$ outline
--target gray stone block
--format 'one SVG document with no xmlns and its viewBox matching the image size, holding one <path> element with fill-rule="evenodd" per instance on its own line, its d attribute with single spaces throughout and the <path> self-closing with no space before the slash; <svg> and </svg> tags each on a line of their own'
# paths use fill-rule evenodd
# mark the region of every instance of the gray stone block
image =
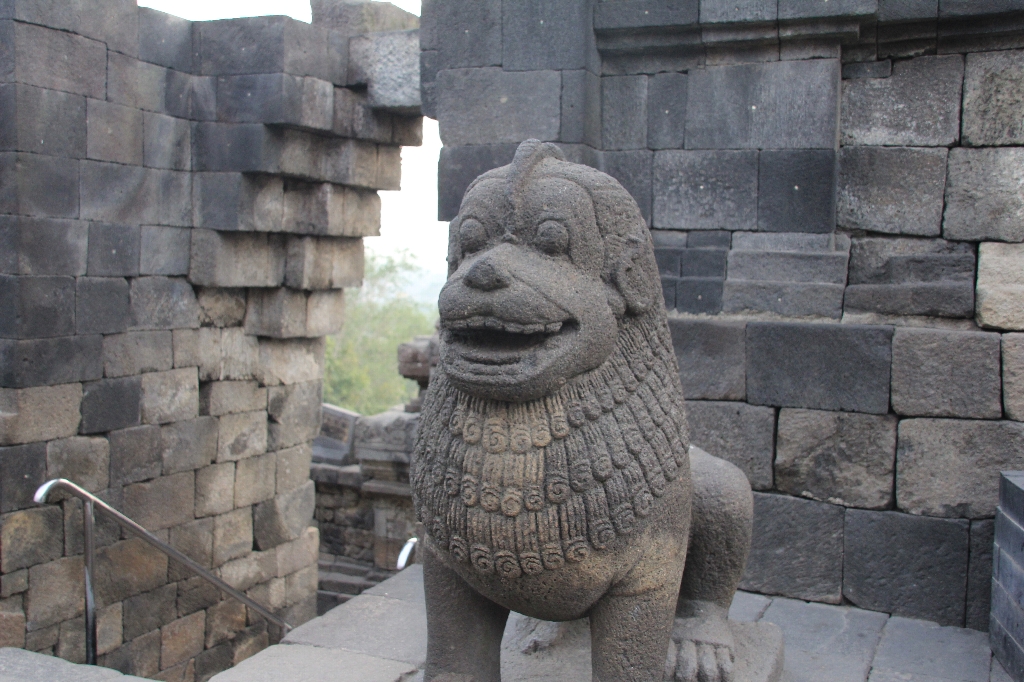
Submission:
<svg viewBox="0 0 1024 682">
<path fill-rule="evenodd" d="M 710 67 L 690 72 L 685 136 L 687 149 L 835 149 L 838 133 L 837 100 L 839 96 L 840 63 L 833 59 L 816 59 L 729 66 Z"/>
<path fill-rule="evenodd" d="M 7 46 L 3 69 L 7 77 L 2 79 L 7 82 L 15 81 L 43 88 L 83 95 L 101 100 L 105 99 L 106 47 L 103 43 L 69 32 L 21 22 L 3 22 L 2 31 Z"/>
<path fill-rule="evenodd" d="M 216 232 L 209 230 L 196 230 L 192 233 L 189 281 L 200 286 L 231 287 L 278 287 L 283 282 L 286 262 L 285 239 L 279 235 L 255 234 L 235 234 Z"/>
<path fill-rule="evenodd" d="M 187 275 L 189 270 L 191 230 L 186 228 L 155 226 L 142 226 L 141 231 L 139 269 L 141 275 Z"/>
<path fill-rule="evenodd" d="M 1014 11 L 1022 9 L 1019 0 L 940 0 L 939 16 L 943 18 L 952 17 L 964 17 L 981 14 L 992 13 L 1001 13 Z"/>
<path fill-rule="evenodd" d="M 662 277 L 661 280 L 663 296 L 663 299 L 666 310 L 675 310 L 676 302 L 676 290 L 678 278 L 674 277 Z"/>
<path fill-rule="evenodd" d="M 421 45 L 424 50 L 438 50 L 442 68 L 497 66 L 502 64 L 502 3 L 498 0 L 488 0 L 467 4 L 459 3 L 448 0 L 427 0 L 423 5 L 420 22 Z"/>
<path fill-rule="evenodd" d="M 175 226 L 191 226 L 191 179 L 189 173 L 83 160 L 81 164 L 81 211 L 83 219 L 119 224 L 155 224 Z"/>
<path fill-rule="evenodd" d="M 109 102 L 92 99 L 87 99 L 87 155 L 89 159 L 142 166 L 143 158 L 143 113 L 137 109 Z"/>
<path fill-rule="evenodd" d="M 218 431 L 218 420 L 212 417 L 200 417 L 196 419 L 176 423 L 161 427 L 162 474 L 166 475 L 200 468 L 211 464 L 217 455 Z"/>
<path fill-rule="evenodd" d="M 600 157 L 600 169 L 618 180 L 636 201 L 645 220 L 649 225 L 651 221 L 652 191 L 652 175 L 653 153 L 643 149 L 636 150 L 603 152 Z"/>
<path fill-rule="evenodd" d="M 842 147 L 839 158 L 838 223 L 844 227 L 891 234 L 934 236 L 940 235 L 946 175 L 947 149 L 919 149 L 895 147 Z"/>
<path fill-rule="evenodd" d="M 856 325 L 823 325 L 759 322 L 752 322 L 747 324 L 747 400 L 754 404 L 887 414 L 889 405 L 892 328 Z"/>
<path fill-rule="evenodd" d="M 1024 424 L 1012 421 L 979 421 L 948 419 L 906 419 L 900 423 L 897 459 L 897 507 L 910 513 L 947 517 L 984 518 L 994 516 L 998 495 L 999 471 L 1020 469 L 1020 451 L 1024 444 Z"/>
<path fill-rule="evenodd" d="M 2 565 L 4 571 L 8 573 L 58 559 L 63 555 L 63 512 L 57 507 L 45 507 L 16 512 L 5 516 L 0 523 L 0 536 L 4 540 L 5 550 Z M 20 600 L 15 600 L 15 604 L 21 605 Z"/>
<path fill-rule="evenodd" d="M 952 318 L 969 318 L 973 316 L 974 306 L 974 289 L 969 282 L 930 282 L 926 283 L 850 285 L 846 290 L 844 300 L 844 311 L 849 312 L 868 312 L 894 316 L 915 315 Z"/>
<path fill-rule="evenodd" d="M 141 6 L 138 10 L 139 34 L 139 59 L 187 73 L 192 72 L 193 62 L 193 23 L 176 16 Z"/>
<path fill-rule="evenodd" d="M 457 215 L 466 189 L 473 180 L 485 171 L 511 163 L 516 150 L 516 144 L 491 145 L 486 144 L 458 147 L 446 146 L 442 147 L 438 164 L 438 221 L 450 221 Z"/>
<path fill-rule="evenodd" d="M 848 254 L 844 252 L 827 253 L 752 251 L 734 249 L 728 252 L 728 272 L 730 280 L 742 280 L 776 282 L 804 282 L 809 283 L 846 284 Z"/>
<path fill-rule="evenodd" d="M 688 233 L 683 231 L 671 230 L 664 230 L 652 229 L 650 231 L 656 252 L 660 248 L 680 250 L 686 248 L 688 240 Z"/>
<path fill-rule="evenodd" d="M 81 408 L 82 419 L 80 429 L 81 434 L 101 433 L 138 425 L 141 419 L 141 376 L 102 380 L 84 384 Z"/>
<path fill-rule="evenodd" d="M 126 330 L 131 320 L 128 282 L 124 278 L 118 277 L 101 278 L 93 277 L 83 277 L 76 280 L 76 331 L 80 334 L 102 333 L 103 334 L 118 333 Z"/>
<path fill-rule="evenodd" d="M 679 278 L 676 283 L 675 309 L 680 312 L 696 314 L 717 314 L 723 310 L 723 278 L 707 278 L 689 277 L 687 278 Z"/>
<path fill-rule="evenodd" d="M 61 218 L 79 218 L 79 201 L 78 197 L 79 169 L 77 164 L 55 157 L 24 153 L 0 152 L 0 211 L 7 214 Z"/>
<path fill-rule="evenodd" d="M 166 78 L 162 106 L 151 107 L 152 110 L 178 117 L 199 121 L 210 121 L 216 119 L 216 79 L 212 77 L 191 76 L 172 70 L 165 70 Z"/>
<path fill-rule="evenodd" d="M 328 56 L 326 30 L 285 16 L 271 16 L 202 22 L 195 25 L 198 30 L 201 55 L 200 74 L 210 76 L 263 73 L 284 73 L 301 76 L 313 76 L 327 80 L 331 74 Z"/>
<path fill-rule="evenodd" d="M 348 84 L 367 83 L 368 104 L 373 108 L 410 115 L 420 113 L 419 56 L 420 47 L 418 29 L 367 34 L 351 38 L 349 42 Z"/>
<path fill-rule="evenodd" d="M 757 221 L 758 229 L 771 232 L 797 232 L 830 233 L 834 231 L 836 220 L 836 156 L 833 150 L 781 150 L 777 151 L 762 151 L 759 156 L 758 211 Z"/>
<path fill-rule="evenodd" d="M 111 481 L 115 486 L 154 478 L 160 475 L 162 467 L 161 448 L 161 429 L 155 426 L 145 425 L 111 432 L 108 436 L 110 444 L 110 473 Z"/>
<path fill-rule="evenodd" d="M 939 0 L 878 0 L 878 19 L 883 22 L 913 20 L 918 19 L 934 19 L 938 17 Z"/>
<path fill-rule="evenodd" d="M 628 0 L 619 2 L 599 3 L 595 9 L 594 25 L 596 29 L 616 29 L 669 26 L 685 26 L 698 23 L 699 13 L 699 0 L 685 0 L 667 5 L 651 0 Z"/>
<path fill-rule="evenodd" d="M 839 603 L 842 597 L 844 517 L 845 511 L 842 507 L 781 495 L 754 493 L 754 521 L 753 542 L 746 570 L 740 585 L 741 589 L 827 603 Z"/>
<path fill-rule="evenodd" d="M 86 153 L 86 99 L 78 95 L 13 83 L 0 84 L 0 151 L 22 151 L 71 158 L 83 158 Z"/>
<path fill-rule="evenodd" d="M 193 190 L 195 204 L 194 221 L 197 227 L 227 231 L 235 230 L 264 232 L 280 230 L 284 219 L 283 181 L 278 177 L 232 173 L 194 173 Z"/>
<path fill-rule="evenodd" d="M 946 238 L 969 240 L 994 240 L 1016 242 L 1024 241 L 1024 197 L 1019 188 L 1024 179 L 1024 150 L 1017 148 L 971 149 L 959 148 L 950 151 L 943 234 Z"/>
<path fill-rule="evenodd" d="M 557 71 L 509 72 L 496 68 L 442 70 L 437 74 L 438 116 L 441 138 L 446 146 L 476 144 L 517 143 L 529 138 L 544 140 L 557 140 L 559 135 L 561 78 Z"/>
<path fill-rule="evenodd" d="M 873 662 L 872 677 L 878 672 L 880 680 L 943 678 L 967 680 L 988 680 L 991 668 L 991 651 L 986 636 L 982 633 L 896 616 L 888 621 Z M 992 680 L 999 679 L 993 675 Z"/>
<path fill-rule="evenodd" d="M 731 247 L 733 234 L 728 231 L 702 231 L 689 234 L 686 245 L 691 248 L 713 248 L 728 249 Z"/>
<path fill-rule="evenodd" d="M 331 130 L 334 123 L 334 88 L 329 82 L 311 78 L 305 78 L 278 73 L 218 77 L 217 82 L 217 108 L 218 120 L 228 122 L 278 124 L 320 130 Z"/>
<path fill-rule="evenodd" d="M 169 370 L 173 366 L 172 343 L 172 334 L 168 331 L 146 331 L 107 335 L 103 339 L 103 362 L 105 376 L 110 377 L 130 376 L 147 372 Z"/>
<path fill-rule="evenodd" d="M 106 276 L 117 276 L 124 277 L 137 276 L 139 272 L 140 228 L 134 225 L 121 225 L 101 223 L 90 223 L 89 228 L 88 275 L 95 277 Z"/>
<path fill-rule="evenodd" d="M 4 310 L 4 314 L 0 319 L 0 338 L 44 338 L 72 335 L 75 331 L 75 279 L 70 277 L 25 277 L 0 275 L 0 309 Z"/>
<path fill-rule="evenodd" d="M 22 0 L 15 0 L 11 2 L 6 2 L 0 10 L 0 19 L 14 19 L 22 22 L 50 27 L 62 30 L 71 31 L 75 29 L 78 17 L 73 4 L 56 0 L 49 0 L 45 2 L 34 2 Z"/>
<path fill-rule="evenodd" d="M 1024 51 L 1017 50 L 969 54 L 967 58 L 963 107 L 963 143 L 968 146 L 1015 145 L 1024 144 L 1024 129 L 1019 112 L 1024 102 Z"/>
<path fill-rule="evenodd" d="M 968 565 L 969 525 L 968 521 L 925 518 L 892 512 L 848 510 L 846 514 L 845 541 L 845 557 L 843 569 L 843 596 L 862 608 L 884 611 L 897 615 L 930 620 L 945 625 L 963 626 L 964 619 Z"/>
<path fill-rule="evenodd" d="M 1003 514 L 1009 517 L 1018 525 L 1022 525 L 1024 517 L 1024 475 L 1019 471 L 1006 471 L 1000 473 L 998 504 L 996 515 Z M 1008 549 L 1013 543 L 1003 543 Z"/>
<path fill-rule="evenodd" d="M 737 321 L 671 319 L 669 323 L 684 396 L 689 400 L 745 400 L 745 323 Z M 705 449 L 711 446 L 701 445 Z"/>
<path fill-rule="evenodd" d="M 609 150 L 640 149 L 647 147 L 647 136 L 648 110 L 647 106 L 648 86 L 648 77 L 643 75 L 632 76 L 606 76 L 601 79 L 601 94 L 602 149 Z"/>
<path fill-rule="evenodd" d="M 697 248 L 688 248 L 679 250 L 680 258 L 680 277 L 699 277 L 724 279 L 726 275 L 728 250 L 722 249 Z"/>
<path fill-rule="evenodd" d="M 856 62 L 842 65 L 842 79 L 871 78 L 888 78 L 892 72 L 892 62 L 888 59 L 883 60 L 864 62 Z"/>
<path fill-rule="evenodd" d="M 566 143 L 584 143 L 596 148 L 601 147 L 601 77 L 586 70 L 577 70 L 562 72 L 562 115 L 559 140 Z"/>
<path fill-rule="evenodd" d="M 284 542 L 288 542 L 297 538 L 312 520 L 315 502 L 314 482 L 309 481 L 302 486 L 255 506 L 253 514 L 254 535 L 257 546 L 264 550 L 272 548 Z"/>
<path fill-rule="evenodd" d="M 99 335 L 80 335 L 67 337 L 16 341 L 7 339 L 0 339 L 0 386 L 15 388 L 63 384 L 99 379 L 103 376 L 102 365 L 102 341 Z"/>
<path fill-rule="evenodd" d="M 191 127 L 189 121 L 160 114 L 146 112 L 144 118 L 143 126 L 144 130 L 143 157 L 145 166 L 153 168 L 161 168 L 175 170 L 191 170 Z"/>
<path fill-rule="evenodd" d="M 772 464 L 774 452 L 775 411 L 771 408 L 751 406 L 741 402 L 719 402 L 687 400 L 687 412 L 692 443 L 711 454 L 734 464 L 744 471 L 755 491 L 772 489 Z"/>
<path fill-rule="evenodd" d="M 904 416 L 957 417 L 980 419 L 999 419 L 1002 415 L 1000 364 L 1000 337 L 997 333 L 944 331 L 931 329 L 897 328 L 892 343 L 892 407 L 896 413 Z"/>
<path fill-rule="evenodd" d="M 984 520 L 972 521 L 970 531 L 970 545 L 965 626 L 975 630 L 988 631 L 991 597 L 991 585 L 993 574 L 993 552 L 994 524 L 993 520 Z"/>
<path fill-rule="evenodd" d="M 758 22 L 775 21 L 778 17 L 778 3 L 774 0 L 744 0 L 740 2 L 725 0 L 700 0 L 700 23 L 728 23 L 745 21 Z"/>
<path fill-rule="evenodd" d="M 31 444 L 0 448 L 0 471 L 3 475 L 0 479 L 0 514 L 35 506 L 32 497 L 36 488 L 46 480 L 46 444 L 41 442 Z"/>
<path fill-rule="evenodd" d="M 1007 417 L 1015 420 L 1024 421 L 1024 334 L 1005 334 L 1002 338 L 1003 398 L 1004 409 Z"/>
<path fill-rule="evenodd" d="M 78 18 L 75 31 L 84 36 L 103 42 L 111 50 L 133 57 L 138 57 L 139 41 L 139 22 L 137 5 L 129 0 L 71 0 Z"/>
<path fill-rule="evenodd" d="M 680 257 L 681 249 L 661 248 L 655 247 L 655 257 L 659 270 L 660 275 L 671 277 L 678 277 L 680 269 Z"/>
<path fill-rule="evenodd" d="M 164 329 L 195 328 L 199 326 L 198 316 L 199 310 L 194 290 L 185 279 L 151 276 L 131 280 L 131 325 L 133 329 Z"/>
<path fill-rule="evenodd" d="M 287 246 L 288 252 L 285 273 L 285 285 L 294 289 L 307 290 L 324 290 L 358 286 L 362 283 L 364 268 L 363 242 L 357 239 L 335 238 L 290 237 Z"/>
<path fill-rule="evenodd" d="M 991 242 L 979 244 L 976 317 L 978 324 L 984 327 L 1012 330 L 1024 330 L 1024 266 L 1024 245 Z"/>
<path fill-rule="evenodd" d="M 304 382 L 287 386 L 268 388 L 268 450 L 275 451 L 310 441 L 319 434 L 321 419 L 321 382 Z"/>
<path fill-rule="evenodd" d="M 842 144 L 847 145 L 867 145 L 948 146 L 959 140 L 960 104 L 964 70 L 963 57 L 955 55 L 922 57 L 894 64 L 892 77 L 884 79 L 859 79 L 843 81 L 842 126 Z"/>
<path fill-rule="evenodd" d="M 653 222 L 654 227 L 694 230 L 755 230 L 757 225 L 757 179 L 758 153 L 753 151 L 662 151 L 654 153 Z"/>
<path fill-rule="evenodd" d="M 838 284 L 759 281 L 729 279 L 725 281 L 722 308 L 726 313 L 773 313 L 780 316 L 792 318 L 828 318 L 837 319 L 841 318 L 844 290 L 843 286 Z"/>
<path fill-rule="evenodd" d="M 826 0 L 779 0 L 778 19 L 797 19 L 814 17 L 871 15 L 877 11 L 877 0 L 842 0 L 838 2 Z"/>
<path fill-rule="evenodd" d="M 39 219 L 16 216 L 0 216 L 0 273 L 23 275 L 83 275 L 86 271 L 88 235 L 88 227 L 86 223 L 68 220 Z"/>
<path fill-rule="evenodd" d="M 922 283 L 973 284 L 976 259 L 972 245 L 941 240 L 866 237 L 852 240 L 850 260 L 849 281 L 850 285 L 867 284 L 889 284 L 898 285 Z"/>
<path fill-rule="evenodd" d="M 782 409 L 779 416 L 775 464 L 775 485 L 779 490 L 790 494 L 849 507 L 884 509 L 892 504 L 895 469 L 897 422 L 896 417 L 806 410 Z"/>
<path fill-rule="evenodd" d="M 647 78 L 647 146 L 652 149 L 678 149 L 683 147 L 685 142 L 685 127 L 687 104 L 687 78 L 686 74 L 664 73 Z"/>
<path fill-rule="evenodd" d="M 584 68 L 587 64 L 587 45 L 586 36 L 591 27 L 592 15 L 587 5 L 573 2 L 528 2 L 502 5 L 502 64 L 504 69 L 519 71 L 549 69 L 563 70 Z"/>
</svg>

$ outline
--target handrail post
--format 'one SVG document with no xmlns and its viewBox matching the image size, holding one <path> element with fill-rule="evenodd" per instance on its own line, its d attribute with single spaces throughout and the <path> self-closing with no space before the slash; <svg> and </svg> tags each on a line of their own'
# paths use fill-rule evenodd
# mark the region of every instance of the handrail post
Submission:
<svg viewBox="0 0 1024 682">
<path fill-rule="evenodd" d="M 97 633 L 96 608 L 94 590 L 94 564 L 95 544 L 94 521 L 94 503 L 90 500 L 84 500 L 83 505 L 85 594 L 85 625 L 86 663 L 90 665 L 97 665 Z"/>
</svg>

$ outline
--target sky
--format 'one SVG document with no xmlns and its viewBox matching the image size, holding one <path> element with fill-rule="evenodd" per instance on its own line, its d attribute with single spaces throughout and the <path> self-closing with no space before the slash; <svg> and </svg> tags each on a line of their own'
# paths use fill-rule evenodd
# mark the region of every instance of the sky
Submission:
<svg viewBox="0 0 1024 682">
<path fill-rule="evenodd" d="M 413 256 L 415 263 L 425 270 L 423 278 L 415 283 L 408 293 L 423 302 L 436 302 L 437 294 L 446 277 L 447 223 L 437 222 L 437 162 L 441 146 L 436 120 L 423 118 L 423 146 L 402 148 L 402 190 L 398 192 L 379 191 L 382 201 L 381 236 L 364 239 L 367 251 L 378 255 L 393 256 L 404 250 Z M 149 7 L 191 20 L 205 20 L 264 15 L 286 15 L 305 22 L 312 20 L 309 0 L 138 0 L 139 6 Z M 420 0 L 389 0 L 394 4 L 416 15 L 420 14 Z"/>
</svg>

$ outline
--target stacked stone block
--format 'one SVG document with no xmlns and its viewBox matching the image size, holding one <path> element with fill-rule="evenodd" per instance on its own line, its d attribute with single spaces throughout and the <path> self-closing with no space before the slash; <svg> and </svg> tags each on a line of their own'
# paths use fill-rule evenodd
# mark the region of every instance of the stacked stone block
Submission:
<svg viewBox="0 0 1024 682">
<path fill-rule="evenodd" d="M 315 487 L 309 476 L 313 440 L 319 432 L 324 336 L 339 330 L 344 314 L 343 288 L 362 282 L 362 238 L 379 231 L 379 189 L 399 189 L 401 144 L 419 144 L 418 96 L 408 48 L 416 18 L 385 4 L 320 3 L 312 26 L 280 16 L 194 23 L 135 5 L 133 0 L 13 1 L 0 8 L 0 413 L 0 643 L 84 661 L 82 506 L 71 498 L 51 507 L 32 504 L 33 490 L 49 478 L 66 477 L 85 487 L 295 625 L 315 615 L 319 535 L 312 523 Z M 167 680 L 205 680 L 281 636 L 255 614 L 100 517 L 96 575 L 100 663 L 136 675 Z"/>
<path fill-rule="evenodd" d="M 569 159 L 610 172 L 633 194 L 651 228 L 695 443 L 743 467 L 755 490 L 755 544 L 743 587 L 767 593 L 857 606 L 986 630 L 998 471 L 1021 468 L 1024 301 L 1024 203 L 1020 106 L 1024 99 L 1024 4 L 1017 2 L 898 1 L 781 2 L 593 0 L 583 14 L 569 1 L 510 8 L 499 3 L 434 0 L 424 3 L 421 63 L 424 110 L 439 120 L 444 146 L 439 167 L 439 218 L 452 219 L 467 185 L 478 173 L 510 161 L 517 142 L 530 136 L 558 144 Z M 549 29 L 563 32 L 557 47 L 537 47 L 527 60 L 519 50 Z"/>
<path fill-rule="evenodd" d="M 1024 539 L 1024 475 L 1019 471 L 1008 471 L 1001 474 L 999 500 L 995 520 L 995 541 L 993 549 L 992 606 L 989 631 L 994 655 L 1015 679 L 1024 676 L 1024 629 L 1024 601 L 1021 594 L 1021 587 L 1024 582 L 1024 557 L 1021 550 Z"/>
</svg>

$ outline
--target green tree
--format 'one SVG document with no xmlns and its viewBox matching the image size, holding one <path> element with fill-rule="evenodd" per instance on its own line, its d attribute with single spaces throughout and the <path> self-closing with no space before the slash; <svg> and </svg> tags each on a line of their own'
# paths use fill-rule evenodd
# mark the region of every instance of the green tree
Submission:
<svg viewBox="0 0 1024 682">
<path fill-rule="evenodd" d="M 375 414 L 416 397 L 419 385 L 398 375 L 397 347 L 415 336 L 433 333 L 438 315 L 436 306 L 416 301 L 406 291 L 425 274 L 409 253 L 403 252 L 396 257 L 367 255 L 364 282 L 362 288 L 346 290 L 345 324 L 341 333 L 327 339 L 325 364 L 324 401 L 364 414 Z"/>
</svg>

